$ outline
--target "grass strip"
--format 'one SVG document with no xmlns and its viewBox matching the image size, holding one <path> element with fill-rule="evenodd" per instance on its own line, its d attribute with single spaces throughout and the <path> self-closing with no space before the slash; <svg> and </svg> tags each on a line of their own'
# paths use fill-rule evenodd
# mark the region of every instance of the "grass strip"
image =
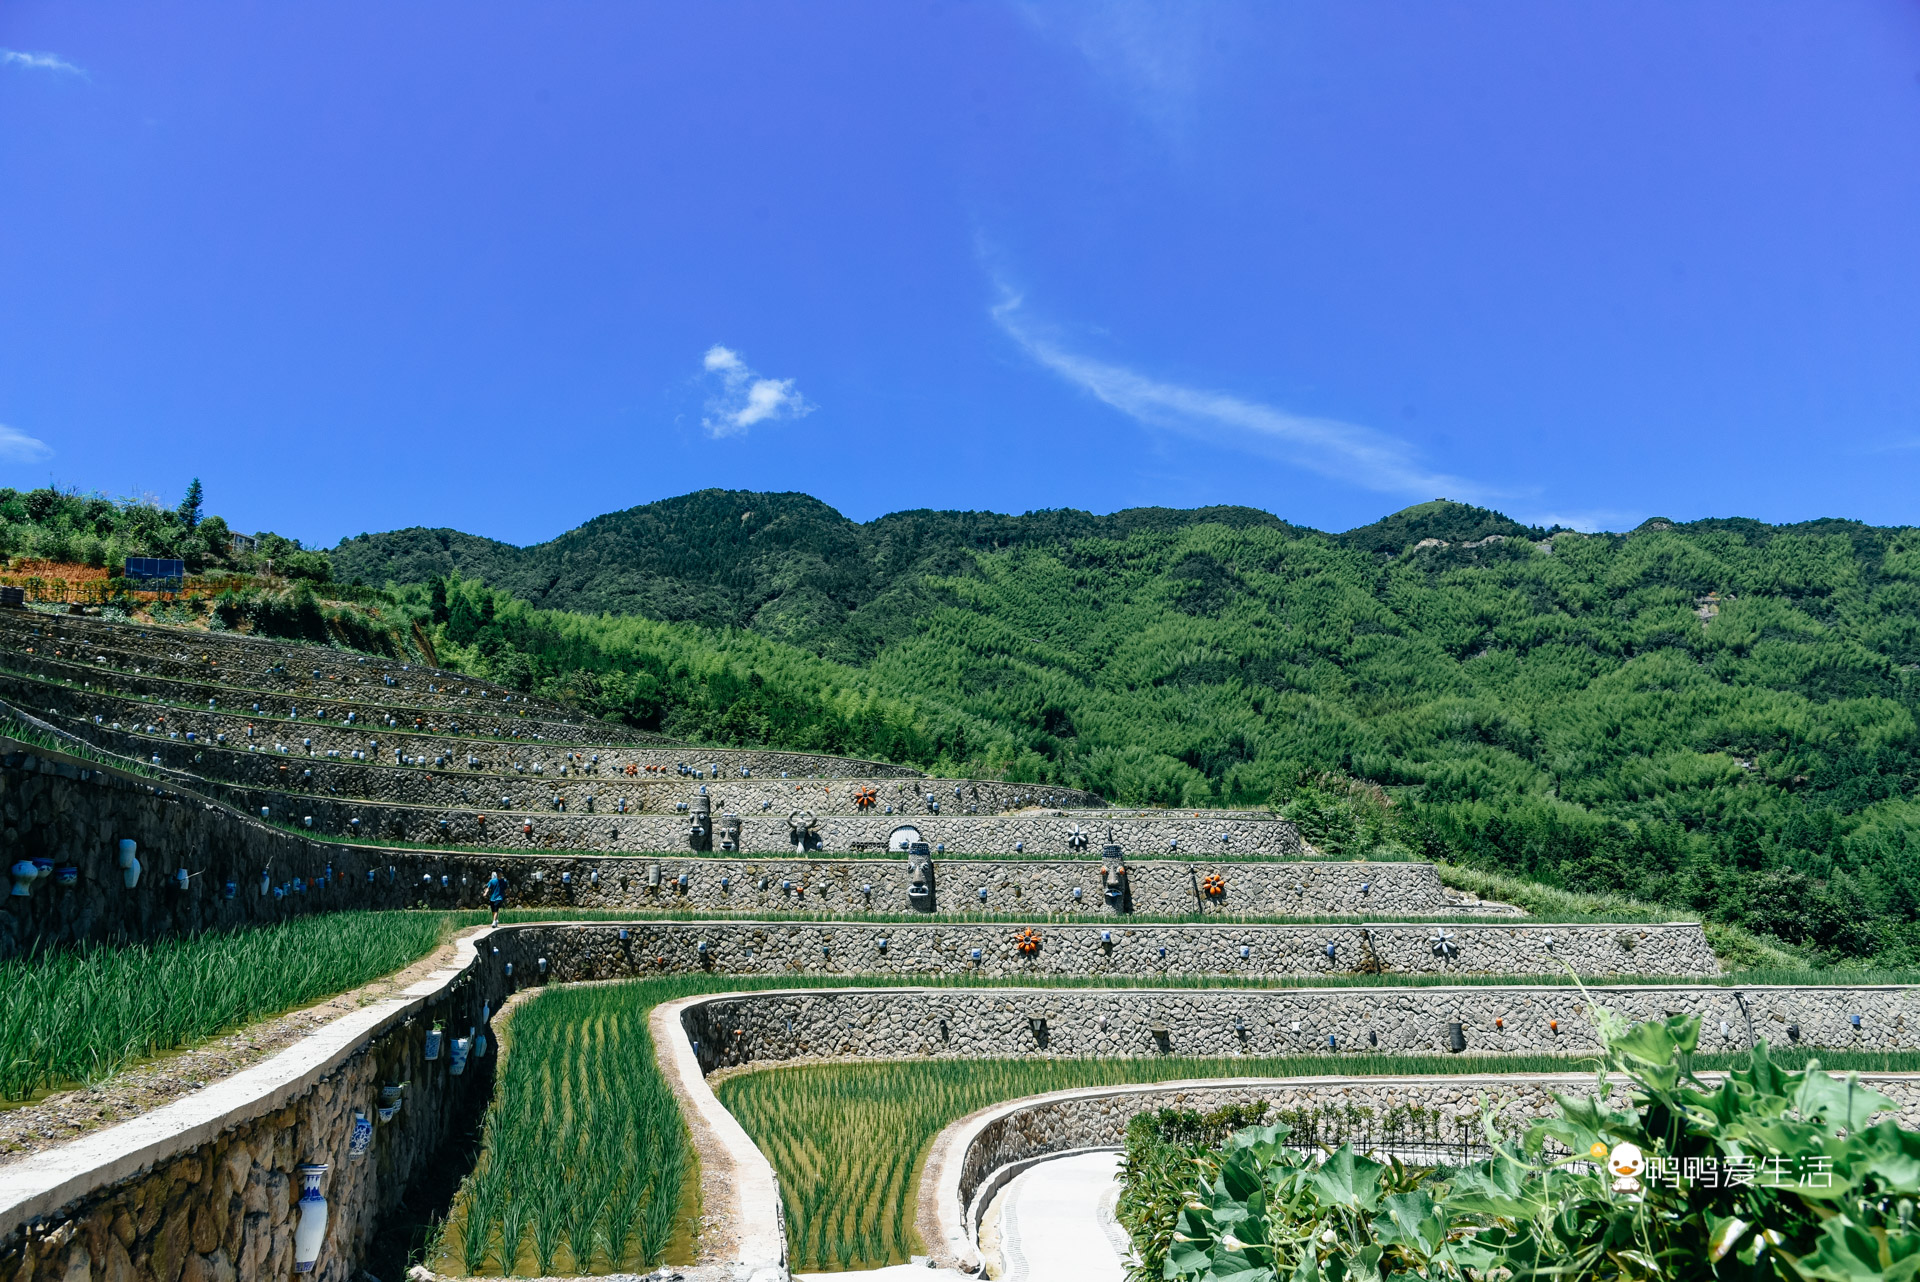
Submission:
<svg viewBox="0 0 1920 1282">
<path fill-rule="evenodd" d="M 16 1102 L 65 1084 L 97 1082 L 137 1060 L 180 1049 L 243 1024 L 312 1003 L 403 968 L 436 948 L 450 933 L 451 918 L 445 913 L 341 912 L 265 926 L 200 934 L 145 944 L 98 944 L 40 952 L 0 963 L 0 1071 L 0 1098 Z"/>
</svg>

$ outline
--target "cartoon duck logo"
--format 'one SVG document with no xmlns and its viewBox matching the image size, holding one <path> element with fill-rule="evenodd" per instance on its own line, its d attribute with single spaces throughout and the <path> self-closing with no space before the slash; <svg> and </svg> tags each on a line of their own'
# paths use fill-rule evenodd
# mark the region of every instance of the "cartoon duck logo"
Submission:
<svg viewBox="0 0 1920 1282">
<path fill-rule="evenodd" d="M 1607 1168 L 1613 1176 L 1612 1187 L 1614 1191 L 1631 1195 L 1637 1198 L 1642 1189 L 1640 1177 L 1646 1166 L 1643 1152 L 1634 1144 L 1624 1141 L 1615 1145 L 1606 1156 Z M 1594 1150 L 1600 1150 L 1602 1146 L 1596 1143 Z"/>
</svg>

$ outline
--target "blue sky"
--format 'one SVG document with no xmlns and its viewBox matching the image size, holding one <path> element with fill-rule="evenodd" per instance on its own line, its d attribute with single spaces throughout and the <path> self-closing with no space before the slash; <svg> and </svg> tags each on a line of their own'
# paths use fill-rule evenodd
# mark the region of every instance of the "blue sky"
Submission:
<svg viewBox="0 0 1920 1282">
<path fill-rule="evenodd" d="M 600 513 L 708 486 L 807 491 L 861 520 L 904 507 L 1024 509 L 1244 503 L 1335 530 L 1439 494 L 1586 528 L 1627 528 L 1648 515 L 1920 520 L 1920 8 L 1908 3 L 1035 4 L 1000 3 L 78 5 L 7 1 L 0 25 L 0 480 L 176 497 L 193 474 L 230 520 L 326 544 L 363 530 L 443 524 L 524 544 Z"/>
</svg>

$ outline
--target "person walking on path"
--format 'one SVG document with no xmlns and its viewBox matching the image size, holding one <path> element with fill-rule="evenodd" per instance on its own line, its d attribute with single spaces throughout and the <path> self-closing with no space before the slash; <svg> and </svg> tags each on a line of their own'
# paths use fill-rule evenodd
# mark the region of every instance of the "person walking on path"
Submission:
<svg viewBox="0 0 1920 1282">
<path fill-rule="evenodd" d="M 492 912 L 492 925 L 497 927 L 506 892 L 507 881 L 497 869 L 492 873 L 486 886 L 486 893 Z"/>
</svg>

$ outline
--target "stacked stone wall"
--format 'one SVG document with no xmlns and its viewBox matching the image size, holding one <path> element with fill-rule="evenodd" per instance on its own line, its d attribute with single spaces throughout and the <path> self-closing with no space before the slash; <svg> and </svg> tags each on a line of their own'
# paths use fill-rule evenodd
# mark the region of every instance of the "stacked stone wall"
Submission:
<svg viewBox="0 0 1920 1282">
<path fill-rule="evenodd" d="M 475 757 L 482 771 L 513 772 L 516 764 L 529 769 L 535 761 L 559 763 L 569 750 L 601 753 L 603 770 L 630 763 L 675 769 L 682 764 L 711 768 L 714 777 L 735 777 L 742 767 L 756 776 L 919 779 L 922 773 L 912 768 L 855 759 L 764 749 L 732 750 L 595 741 L 602 722 L 569 729 L 565 739 L 532 740 L 530 723 L 506 718 L 500 738 L 478 737 L 469 721 L 459 721 L 469 734 L 444 729 L 416 733 L 408 725 L 343 724 L 346 708 L 315 703 L 314 709 L 331 708 L 326 719 L 270 715 L 280 708 L 262 702 L 263 712 L 235 711 L 223 687 L 184 706 L 146 702 L 114 689 L 62 684 L 0 672 L 0 694 L 35 712 L 109 727 L 117 720 L 129 732 L 153 723 L 165 737 L 195 735 L 194 745 L 221 746 L 243 751 L 249 743 L 269 752 L 276 743 L 301 756 L 374 751 L 389 761 L 395 750 L 426 763 L 443 756 L 465 768 L 468 757 Z M 378 706 L 370 706 L 367 722 L 385 714 Z M 217 707 L 205 707 L 207 697 L 216 698 Z M 285 711 L 304 706 L 290 701 Z"/>
<path fill-rule="evenodd" d="M 18 653 L 6 655 L 8 671 L 0 676 L 0 692 L 31 705 L 52 697 L 42 692 L 49 687 L 91 697 L 67 702 L 79 715 L 138 718 L 155 716 L 204 709 L 219 711 L 208 723 L 226 731 L 249 724 L 329 722 L 353 726 L 362 736 L 406 728 L 434 735 L 572 743 L 624 744 L 630 737 L 626 729 L 609 723 L 561 721 L 519 715 L 518 710 L 464 709 L 412 705 L 382 698 L 377 687 L 356 698 L 330 692 L 308 699 L 249 690 L 214 681 L 191 681 L 106 670 Z"/>
<path fill-rule="evenodd" d="M 344 687 L 363 686 L 376 690 L 385 701 L 420 707 L 496 709 L 506 702 L 546 721 L 583 722 L 578 711 L 489 682 L 413 663 L 318 646 L 302 646 L 208 631 L 187 631 L 95 623 L 81 629 L 62 620 L 10 612 L 0 618 L 0 648 L 19 656 L 36 655 L 129 674 L 137 673 L 194 681 L 213 681 L 283 697 L 340 697 Z"/>
<path fill-rule="evenodd" d="M 426 1033 L 434 1022 L 444 1023 L 446 1040 L 483 1028 L 482 1007 L 498 1009 L 503 995 L 466 948 L 459 968 L 442 972 L 410 994 L 322 1029 L 295 1048 L 181 1103 L 0 1171 L 0 1274 L 15 1282 L 261 1282 L 293 1275 L 293 1231 L 299 1219 L 300 1164 L 327 1162 L 322 1188 L 329 1204 L 327 1233 L 312 1278 L 317 1282 L 351 1282 L 358 1274 L 379 1224 L 452 1139 L 470 1132 L 491 1089 L 492 1055 L 468 1058 L 464 1073 L 454 1076 L 449 1041 L 434 1061 L 425 1060 Z M 356 1109 L 375 1122 L 371 1146 L 358 1160 L 348 1154 Z M 406 1083 L 402 1106 L 389 1122 L 377 1122 L 382 1087 Z"/>
<path fill-rule="evenodd" d="M 148 780 L 0 740 L 0 803 L 7 864 L 38 859 L 74 870 L 74 885 L 59 885 L 56 875 L 36 880 L 26 897 L 0 896 L 0 958 L 35 946 L 108 939 L 149 939 L 213 928 L 263 924 L 317 911 L 414 907 L 479 908 L 489 874 L 498 869 L 510 882 L 509 907 L 650 911 L 897 913 L 911 911 L 905 859 L 746 858 L 554 856 L 404 850 L 371 844 L 319 841 L 267 823 L 162 779 Z M 1253 863 L 1222 866 L 1228 891 L 1218 902 L 1194 895 L 1206 867 L 1147 860 L 1128 865 L 1137 915 L 1434 915 L 1450 910 L 1433 868 L 1423 864 Z M 1067 860 L 937 860 L 941 911 L 1121 918 L 1105 906 L 1097 858 Z M 137 886 L 127 889 L 117 859 L 121 839 L 135 840 L 142 869 Z"/>
<path fill-rule="evenodd" d="M 1763 1036 L 1771 1043 L 1879 1052 L 1920 1048 L 1920 989 L 1887 987 L 1730 987 L 1675 984 L 1648 986 L 1488 986 L 1266 990 L 907 989 L 746 994 L 715 998 L 689 1009 L 684 1018 L 706 1070 L 785 1061 L 902 1057 L 969 1059 L 1013 1056 L 1114 1057 L 1452 1053 L 1452 1024 L 1460 1024 L 1465 1051 L 1478 1055 L 1530 1054 L 1587 1055 L 1599 1050 L 1594 1011 L 1597 1002 L 1633 1022 L 1681 1014 L 1702 1018 L 1702 1051 L 1741 1051 Z"/>
<path fill-rule="evenodd" d="M 521 768 L 503 770 L 458 757 L 446 767 L 396 765 L 390 752 L 362 761 L 328 756 L 295 740 L 265 738 L 264 752 L 209 742 L 197 734 L 193 742 L 136 729 L 115 730 L 83 718 L 61 717 L 55 724 L 109 752 L 195 774 L 201 778 L 252 787 L 408 806 L 473 810 L 478 804 L 511 812 L 685 815 L 704 786 L 713 812 L 785 816 L 791 811 L 888 817 L 903 824 L 934 814 L 928 794 L 948 816 L 1016 810 L 1035 804 L 1035 786 L 997 781 L 886 777 L 794 781 L 776 776 L 724 779 L 707 785 L 679 773 L 626 775 L 607 760 L 594 765 L 589 752 L 569 763 L 567 749 L 517 748 L 513 762 Z M 1080 809 L 1104 808 L 1101 798 L 1076 790 L 1049 788 L 1038 799 Z M 1101 844 L 1107 815 L 1081 821 L 1092 845 Z M 874 790 L 875 804 L 864 810 L 855 800 L 862 787 Z"/>
<path fill-rule="evenodd" d="M 840 976 L 921 975 L 1021 977 L 1217 975 L 1252 980 L 1292 976 L 1503 975 L 1535 977 L 1567 967 L 1584 976 L 1713 976 L 1719 968 L 1698 924 L 1622 926 L 1459 926 L 1450 929 L 1456 957 L 1437 957 L 1431 941 L 1436 928 L 1421 926 L 1304 926 L 1231 924 L 1097 926 L 1048 923 L 1031 927 L 966 922 L 914 923 L 703 921 L 581 924 L 565 932 L 535 932 L 550 943 L 547 958 L 557 977 L 572 980 L 697 971 L 715 974 Z M 1036 948 L 1022 950 L 1023 932 Z"/>
</svg>

